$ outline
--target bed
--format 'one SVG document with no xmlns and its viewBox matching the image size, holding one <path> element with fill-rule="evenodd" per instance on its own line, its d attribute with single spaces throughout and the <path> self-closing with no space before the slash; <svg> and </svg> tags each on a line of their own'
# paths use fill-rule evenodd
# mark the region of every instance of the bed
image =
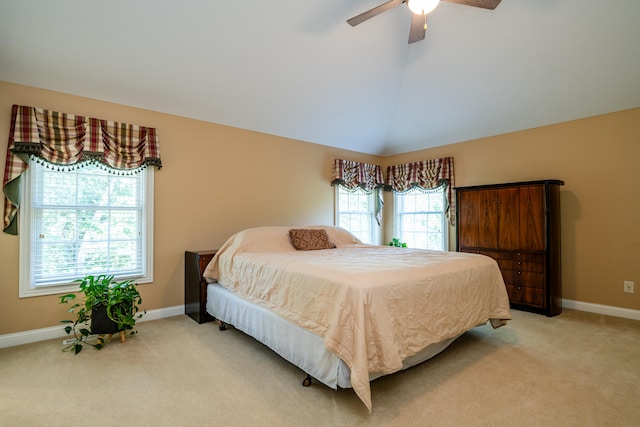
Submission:
<svg viewBox="0 0 640 427">
<path fill-rule="evenodd" d="M 275 226 L 250 228 L 235 234 L 227 240 L 207 266 L 203 275 L 207 282 L 207 312 L 215 318 L 236 327 L 269 347 L 314 378 L 330 387 L 352 388 L 368 409 L 372 409 L 370 381 L 422 362 L 441 352 L 466 331 L 489 321 L 494 328 L 502 326 L 511 318 L 507 293 L 499 268 L 494 260 L 486 256 L 466 253 L 431 251 L 364 244 L 343 228 L 328 226 L 290 227 Z"/>
</svg>

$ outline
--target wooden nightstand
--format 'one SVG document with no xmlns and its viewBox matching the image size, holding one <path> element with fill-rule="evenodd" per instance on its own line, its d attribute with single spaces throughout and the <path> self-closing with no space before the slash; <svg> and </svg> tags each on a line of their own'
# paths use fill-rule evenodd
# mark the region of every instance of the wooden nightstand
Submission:
<svg viewBox="0 0 640 427">
<path fill-rule="evenodd" d="M 199 323 L 206 323 L 215 319 L 206 312 L 206 282 L 202 275 L 206 267 L 217 251 L 215 250 L 207 251 L 185 251 L 185 314 L 192 318 Z"/>
</svg>

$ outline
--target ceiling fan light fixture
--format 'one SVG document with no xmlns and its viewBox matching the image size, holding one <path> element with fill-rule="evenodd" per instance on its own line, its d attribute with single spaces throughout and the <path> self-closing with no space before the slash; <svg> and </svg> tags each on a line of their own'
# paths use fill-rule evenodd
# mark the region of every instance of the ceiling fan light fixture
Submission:
<svg viewBox="0 0 640 427">
<path fill-rule="evenodd" d="M 415 14 L 420 15 L 425 15 L 429 13 L 435 9 L 439 3 L 440 0 L 408 0 L 407 3 L 408 8 Z"/>
</svg>

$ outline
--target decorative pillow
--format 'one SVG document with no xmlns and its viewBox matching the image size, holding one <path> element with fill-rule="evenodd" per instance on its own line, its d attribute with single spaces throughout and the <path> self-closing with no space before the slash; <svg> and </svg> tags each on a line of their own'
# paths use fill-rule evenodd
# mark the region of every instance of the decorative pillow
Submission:
<svg viewBox="0 0 640 427">
<path fill-rule="evenodd" d="M 289 233 L 293 246 L 298 250 L 302 250 L 304 251 L 311 250 L 332 249 L 337 247 L 329 239 L 327 232 L 323 229 L 290 229 Z"/>
</svg>

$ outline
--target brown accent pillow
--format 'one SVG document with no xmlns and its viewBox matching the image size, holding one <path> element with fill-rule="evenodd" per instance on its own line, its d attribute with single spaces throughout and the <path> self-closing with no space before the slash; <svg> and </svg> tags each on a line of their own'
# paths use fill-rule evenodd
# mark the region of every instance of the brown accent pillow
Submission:
<svg viewBox="0 0 640 427">
<path fill-rule="evenodd" d="M 337 247 L 329 239 L 327 232 L 323 229 L 290 229 L 289 232 L 292 244 L 298 250 L 302 250 L 304 251 L 311 250 L 332 249 Z"/>
</svg>

